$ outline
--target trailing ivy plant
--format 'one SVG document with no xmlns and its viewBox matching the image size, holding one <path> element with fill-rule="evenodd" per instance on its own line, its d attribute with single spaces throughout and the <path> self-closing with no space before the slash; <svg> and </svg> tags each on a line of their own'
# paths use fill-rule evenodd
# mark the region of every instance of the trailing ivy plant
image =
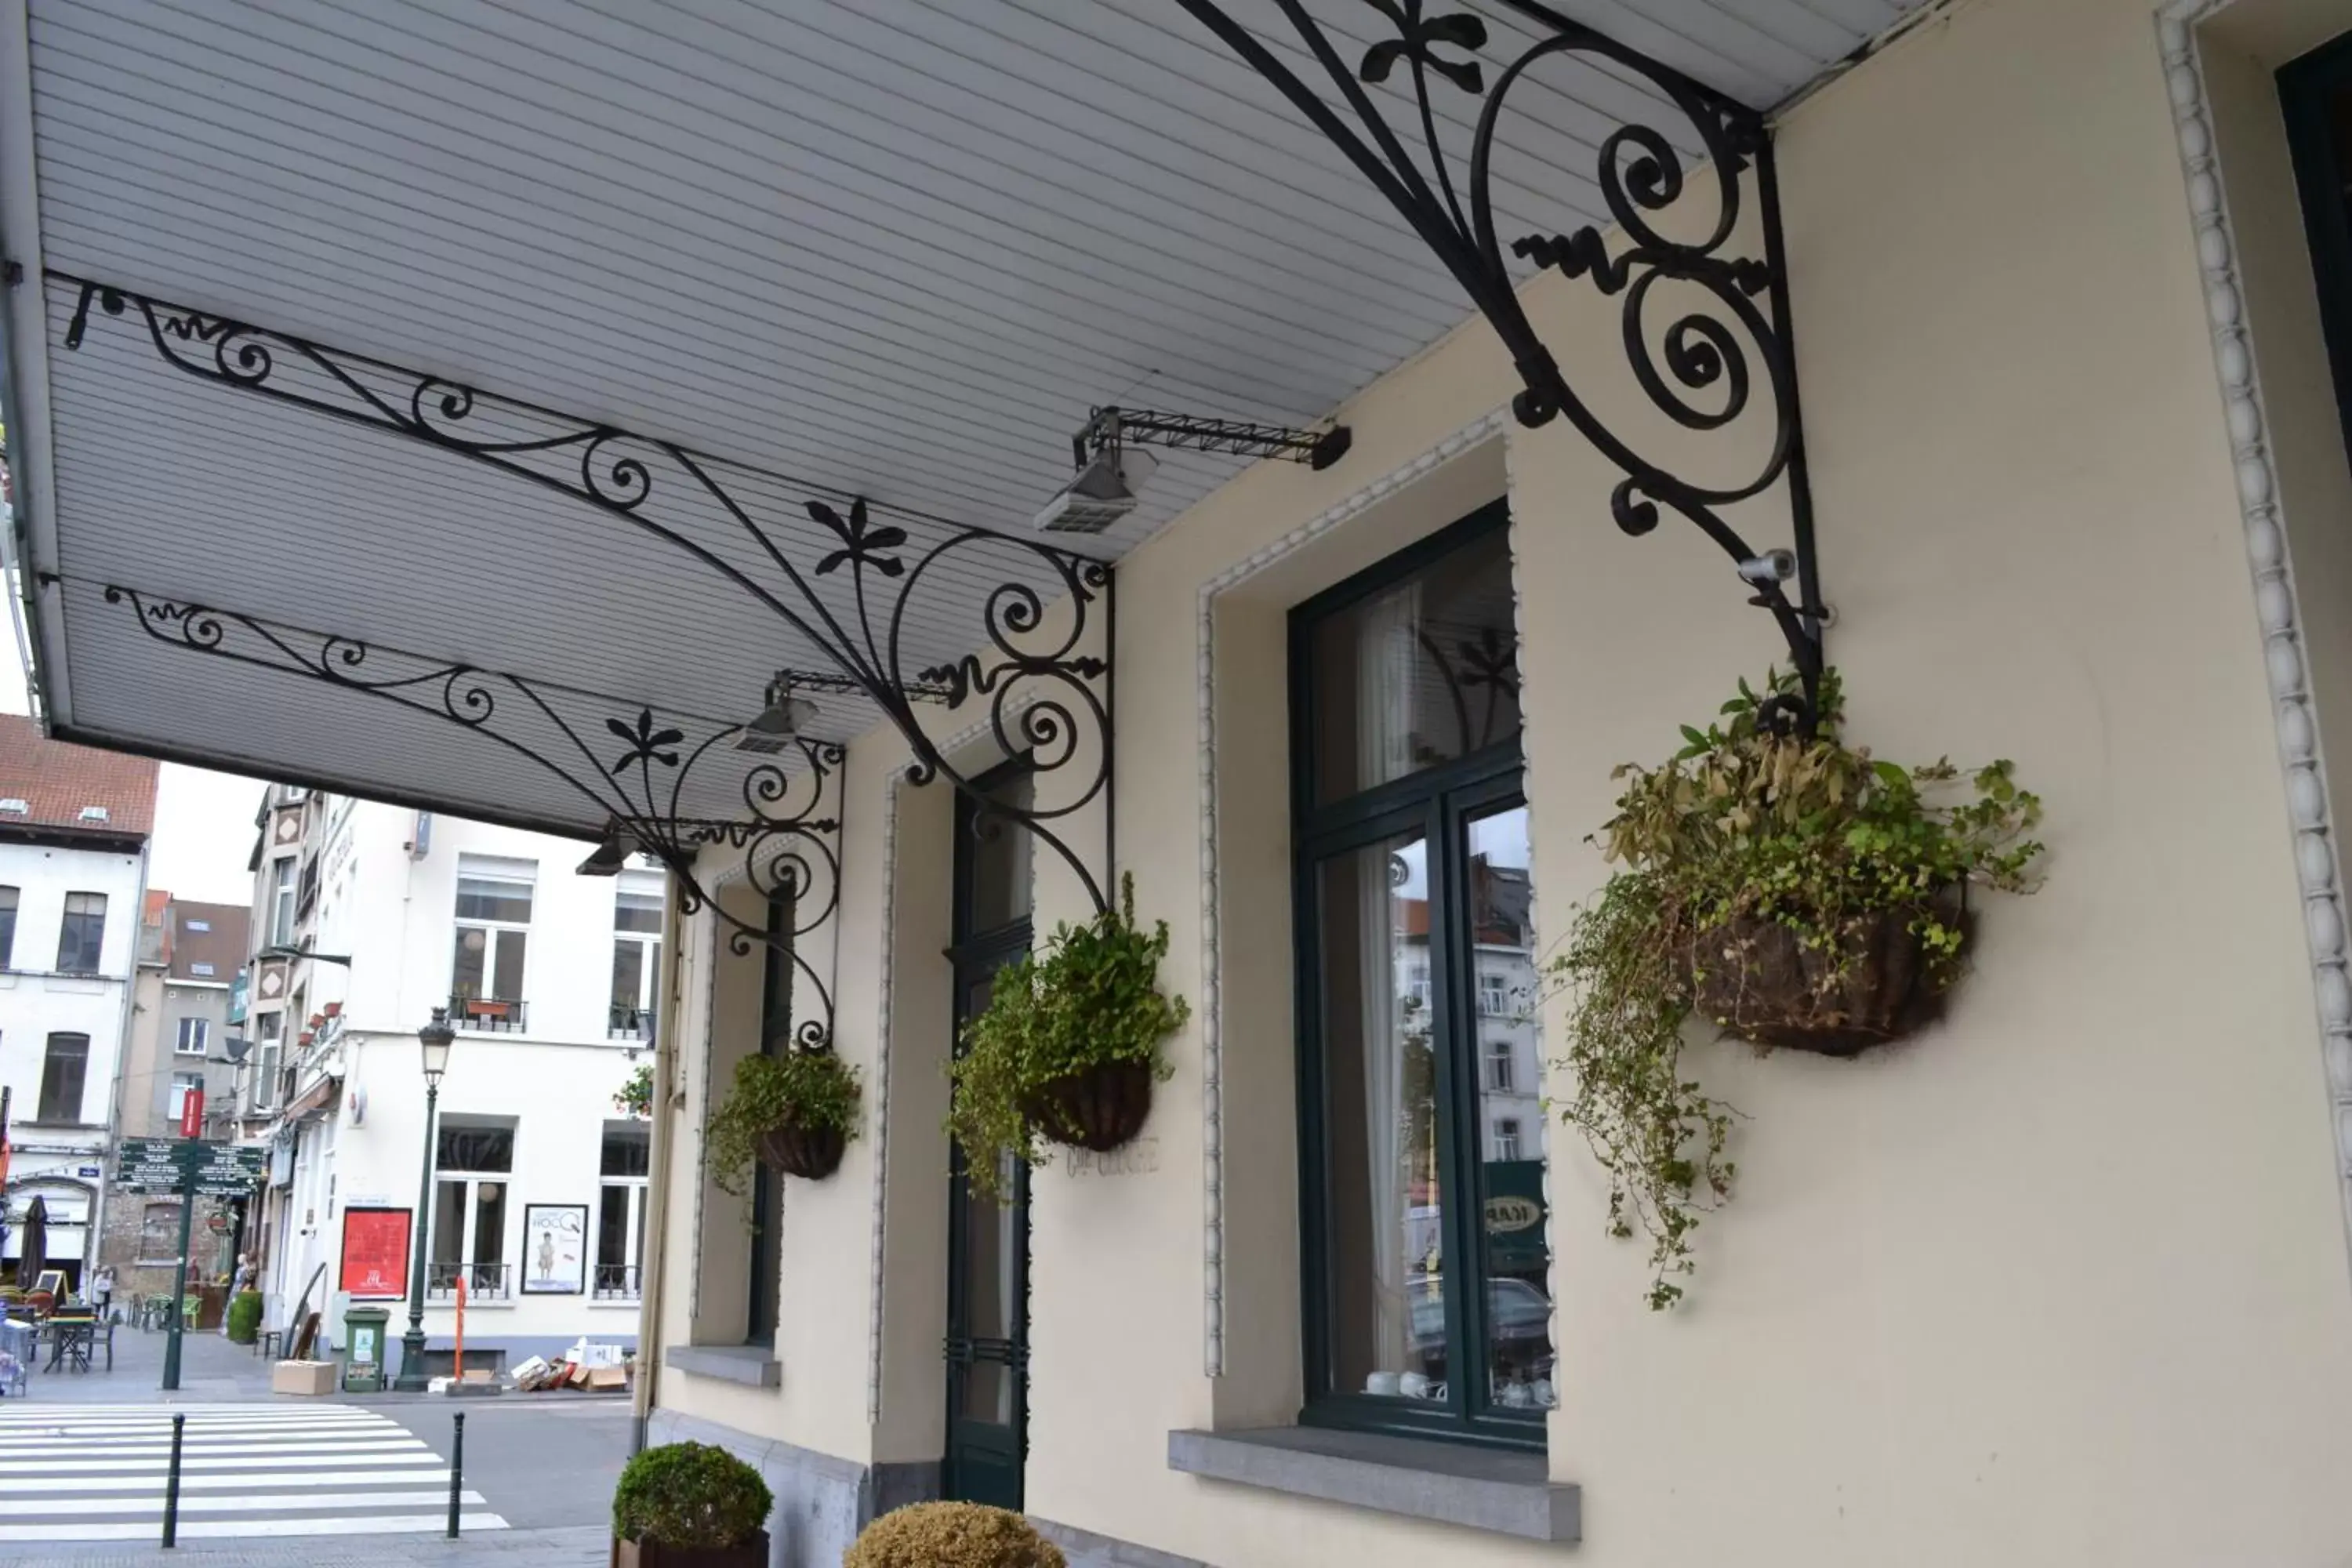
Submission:
<svg viewBox="0 0 2352 1568">
<path fill-rule="evenodd" d="M 1828 1012 L 1867 952 L 1871 935 L 1895 921 L 1918 945 L 1917 991 L 1932 998 L 1960 975 L 1968 931 L 1956 894 L 1971 886 L 2023 894 L 2034 889 L 2041 801 L 2017 786 L 2006 760 L 1965 774 L 1947 761 L 1908 769 L 1841 743 L 1842 693 L 1834 670 L 1824 673 L 1813 732 L 1780 734 L 1762 720 L 1799 689 L 1795 675 L 1773 671 L 1759 693 L 1746 680 L 1708 727 L 1683 726 L 1684 747 L 1663 766 L 1622 765 L 1616 814 L 1594 837 L 1618 868 L 1594 900 L 1578 910 L 1549 975 L 1570 998 L 1563 1062 L 1573 1086 L 1560 1114 L 1581 1133 L 1610 1178 L 1607 1226 L 1612 1236 L 1651 1237 L 1651 1308 L 1672 1307 L 1695 1267 L 1690 1239 L 1702 1214 L 1729 1197 L 1737 1171 L 1726 1150 L 1736 1109 L 1706 1094 L 1681 1063 L 1685 1024 L 1738 973 L 1759 931 L 1790 932 L 1811 986 Z"/>
<path fill-rule="evenodd" d="M 829 1051 L 788 1048 L 775 1055 L 752 1054 L 737 1062 L 732 1089 L 711 1112 L 705 1129 L 705 1160 L 715 1183 L 727 1193 L 743 1195 L 762 1134 L 791 1124 L 813 1131 L 837 1131 L 847 1140 L 856 1137 L 861 1092 L 857 1070 Z"/>
<path fill-rule="evenodd" d="M 1135 924 L 1132 876 L 1122 878 L 1120 904 L 1082 925 L 1059 924 L 1042 952 L 1025 954 L 997 971 L 988 1007 L 965 1024 L 959 1053 L 950 1066 L 951 1100 L 948 1129 L 964 1152 L 973 1189 L 1006 1201 L 1000 1171 L 1006 1153 L 1036 1166 L 1047 1158 L 1034 1110 L 1047 1087 L 1108 1063 L 1137 1063 L 1163 1082 L 1173 1071 L 1162 1058 L 1159 1044 L 1185 1023 L 1190 1010 L 1183 998 L 1166 996 L 1158 987 L 1158 967 L 1171 942 L 1163 921 L 1147 936 Z"/>
<path fill-rule="evenodd" d="M 651 1115 L 653 1096 L 653 1069 L 650 1062 L 637 1065 L 613 1099 L 615 1109 L 627 1115 L 643 1118 Z"/>
</svg>

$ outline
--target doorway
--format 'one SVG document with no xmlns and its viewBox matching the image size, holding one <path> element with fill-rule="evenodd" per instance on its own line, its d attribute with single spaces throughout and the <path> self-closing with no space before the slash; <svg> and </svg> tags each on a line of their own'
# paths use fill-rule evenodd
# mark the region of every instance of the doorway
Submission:
<svg viewBox="0 0 2352 1568">
<path fill-rule="evenodd" d="M 1003 1184 L 1011 1199 L 1004 1203 L 973 1190 L 962 1150 L 951 1143 L 946 1363 L 946 1448 L 942 1469 L 943 1496 L 1018 1510 L 1023 1508 L 1028 1349 L 1029 1170 L 1016 1160 Z M 987 1006 L 998 970 L 1028 952 L 1031 942 L 1031 838 L 1024 829 L 992 815 L 960 791 L 955 801 L 952 942 L 947 955 L 953 967 L 956 1037 L 960 1043 L 964 1023 Z M 977 781 L 985 796 L 1019 810 L 1030 805 L 1030 781 L 1025 763 L 1017 762 Z"/>
</svg>

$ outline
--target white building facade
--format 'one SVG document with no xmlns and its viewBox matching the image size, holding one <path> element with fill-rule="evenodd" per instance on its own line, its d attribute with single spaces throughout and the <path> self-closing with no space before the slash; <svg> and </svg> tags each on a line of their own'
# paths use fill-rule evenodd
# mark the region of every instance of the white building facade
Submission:
<svg viewBox="0 0 2352 1568">
<path fill-rule="evenodd" d="M 393 1310 L 394 1337 L 405 1325 L 427 1133 L 418 1030 L 444 1007 L 458 1035 L 439 1093 L 422 1216 L 426 1261 L 425 1327 L 437 1370 L 457 1335 L 461 1294 L 468 1365 L 513 1361 L 578 1341 L 635 1342 L 649 1128 L 615 1102 L 649 1046 L 664 886 L 659 873 L 632 868 L 601 879 L 573 871 L 585 850 L 575 841 L 280 786 L 265 800 L 257 850 L 247 1124 L 274 1144 L 258 1229 L 269 1323 L 294 1324 L 306 1300 L 339 1344 L 345 1306 L 374 1304 Z"/>
<path fill-rule="evenodd" d="M 45 740 L 30 720 L 0 716 L 0 1082 L 8 1089 L 5 1244 L 0 1244 L 0 1275 L 15 1269 L 21 1258 L 26 1214 L 37 1196 L 47 1215 L 45 1257 L 78 1289 L 96 1256 L 110 1171 L 109 1131 L 128 1024 L 157 773 L 155 764 Z"/>
</svg>

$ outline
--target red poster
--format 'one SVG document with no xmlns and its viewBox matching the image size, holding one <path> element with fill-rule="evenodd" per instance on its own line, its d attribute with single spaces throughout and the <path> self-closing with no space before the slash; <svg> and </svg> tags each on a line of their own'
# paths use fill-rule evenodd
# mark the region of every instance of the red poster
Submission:
<svg viewBox="0 0 2352 1568">
<path fill-rule="evenodd" d="M 189 1088 L 185 1092 L 183 1101 L 180 1131 L 182 1138 L 194 1139 L 201 1135 L 204 1120 L 204 1088 L 199 1085 Z"/>
<path fill-rule="evenodd" d="M 397 1298 L 405 1294 L 408 1263 L 411 1210 L 404 1209 L 350 1209 L 345 1212 L 339 1287 L 354 1298 Z"/>
</svg>

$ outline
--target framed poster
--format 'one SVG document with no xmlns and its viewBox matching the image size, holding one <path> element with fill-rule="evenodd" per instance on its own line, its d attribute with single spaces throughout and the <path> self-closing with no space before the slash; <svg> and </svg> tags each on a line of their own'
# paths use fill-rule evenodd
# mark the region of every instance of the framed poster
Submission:
<svg viewBox="0 0 2352 1568">
<path fill-rule="evenodd" d="M 395 1299 L 405 1296 L 410 1260 L 411 1210 L 406 1208 L 348 1207 L 344 1212 L 338 1288 L 355 1299 Z"/>
<path fill-rule="evenodd" d="M 585 1278 L 587 1205 L 525 1205 L 521 1291 L 532 1294 L 584 1294 Z"/>
</svg>

